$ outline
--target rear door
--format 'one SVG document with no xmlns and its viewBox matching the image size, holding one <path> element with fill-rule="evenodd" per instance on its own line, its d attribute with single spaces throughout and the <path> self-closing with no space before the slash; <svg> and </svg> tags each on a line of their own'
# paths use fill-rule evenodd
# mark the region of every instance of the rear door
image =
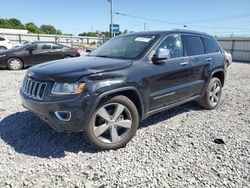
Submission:
<svg viewBox="0 0 250 188">
<path fill-rule="evenodd" d="M 53 43 L 51 44 L 52 48 L 50 52 L 51 57 L 50 61 L 51 60 L 63 59 L 66 55 L 65 51 L 64 50 L 62 45 L 58 44 L 53 44 Z"/>
<path fill-rule="evenodd" d="M 190 78 L 189 76 L 191 86 L 190 87 L 191 91 L 190 91 L 192 96 L 196 96 L 201 94 L 202 91 L 207 77 L 205 74 L 208 69 L 209 71 L 209 67 L 212 60 L 212 57 L 211 57 L 206 54 L 205 50 L 201 36 L 195 35 L 182 35 L 185 51 L 185 55 L 189 57 L 189 61 L 191 65 Z"/>
</svg>

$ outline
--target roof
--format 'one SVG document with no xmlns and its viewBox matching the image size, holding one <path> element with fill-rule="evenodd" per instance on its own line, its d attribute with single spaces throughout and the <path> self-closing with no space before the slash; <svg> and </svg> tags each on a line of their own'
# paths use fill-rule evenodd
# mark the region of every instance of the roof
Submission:
<svg viewBox="0 0 250 188">
<path fill-rule="evenodd" d="M 130 33 L 126 35 L 163 35 L 177 33 L 190 34 L 205 35 L 207 36 L 209 34 L 202 32 L 189 30 L 179 29 L 174 29 L 174 30 L 158 31 L 150 31 L 136 32 Z"/>
</svg>

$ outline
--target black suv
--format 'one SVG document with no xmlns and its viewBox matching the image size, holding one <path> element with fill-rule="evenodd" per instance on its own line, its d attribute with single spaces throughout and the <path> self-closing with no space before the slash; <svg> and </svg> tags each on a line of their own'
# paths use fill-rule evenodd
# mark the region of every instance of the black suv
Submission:
<svg viewBox="0 0 250 188">
<path fill-rule="evenodd" d="M 58 131 L 66 131 L 75 132 L 84 131 L 89 142 L 98 148 L 107 149 L 114 149 L 122 147 L 135 135 L 139 122 L 151 115 L 190 101 L 195 100 L 203 107 L 210 110 L 216 108 L 219 103 L 225 78 L 225 55 L 215 38 L 204 33 L 189 31 L 173 30 L 171 31 L 145 32 L 127 34 L 116 37 L 108 41 L 83 58 L 54 61 L 32 67 L 28 70 L 20 90 L 23 106 L 32 111 Z"/>
</svg>

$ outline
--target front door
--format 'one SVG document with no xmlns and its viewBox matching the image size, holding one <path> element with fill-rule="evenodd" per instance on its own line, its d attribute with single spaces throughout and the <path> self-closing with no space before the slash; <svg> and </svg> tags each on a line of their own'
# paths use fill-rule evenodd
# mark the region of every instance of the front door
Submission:
<svg viewBox="0 0 250 188">
<path fill-rule="evenodd" d="M 27 53 L 28 53 L 25 59 L 27 65 L 30 66 L 41 63 L 49 61 L 52 59 L 51 48 L 51 44 L 49 43 L 38 43 L 33 45 L 33 49 L 28 51 Z"/>
<path fill-rule="evenodd" d="M 150 84 L 149 109 L 151 111 L 155 109 L 170 105 L 177 102 L 182 101 L 190 97 L 191 93 L 190 88 L 189 71 L 190 73 L 191 66 L 189 62 L 189 58 L 184 56 L 182 40 L 180 35 L 170 35 L 160 44 L 159 48 L 167 48 L 170 52 L 170 58 L 162 61 L 156 64 L 149 63 L 151 73 L 154 74 L 149 79 Z"/>
</svg>

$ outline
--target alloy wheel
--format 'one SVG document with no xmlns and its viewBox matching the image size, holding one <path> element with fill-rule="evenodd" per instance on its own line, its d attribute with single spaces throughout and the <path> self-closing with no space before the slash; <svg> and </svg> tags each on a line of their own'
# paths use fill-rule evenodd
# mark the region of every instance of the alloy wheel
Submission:
<svg viewBox="0 0 250 188">
<path fill-rule="evenodd" d="M 10 60 L 9 64 L 10 68 L 14 70 L 18 70 L 22 68 L 22 62 L 20 60 L 16 59 L 11 59 L 13 60 Z"/>
<path fill-rule="evenodd" d="M 221 92 L 221 88 L 219 84 L 216 82 L 214 83 L 213 84 L 209 93 L 209 98 L 210 102 L 213 106 L 217 105 L 220 99 Z"/>
<path fill-rule="evenodd" d="M 113 144 L 122 141 L 128 134 L 132 126 L 132 117 L 130 112 L 127 107 L 126 108 L 123 104 L 117 103 L 110 103 L 100 108 L 96 113 L 95 118 L 93 122 L 94 123 L 93 128 L 94 134 L 99 141 L 106 143 L 111 143 Z"/>
</svg>

